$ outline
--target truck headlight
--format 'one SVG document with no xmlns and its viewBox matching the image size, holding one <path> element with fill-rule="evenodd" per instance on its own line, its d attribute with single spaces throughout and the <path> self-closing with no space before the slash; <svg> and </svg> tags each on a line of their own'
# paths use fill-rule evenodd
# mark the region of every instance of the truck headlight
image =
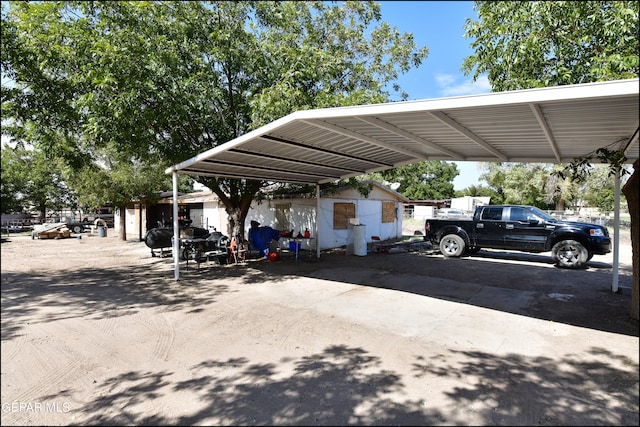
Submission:
<svg viewBox="0 0 640 427">
<path fill-rule="evenodd" d="M 589 232 L 590 235 L 593 236 L 604 236 L 604 233 L 602 229 L 590 229 Z"/>
</svg>

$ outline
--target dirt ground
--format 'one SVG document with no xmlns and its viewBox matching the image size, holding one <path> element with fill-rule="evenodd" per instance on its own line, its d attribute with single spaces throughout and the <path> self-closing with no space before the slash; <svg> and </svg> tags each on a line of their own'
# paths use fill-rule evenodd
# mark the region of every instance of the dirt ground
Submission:
<svg viewBox="0 0 640 427">
<path fill-rule="evenodd" d="M 243 265 L 181 264 L 181 279 L 175 282 L 171 258 L 152 257 L 149 248 L 137 240 L 121 241 L 110 228 L 105 238 L 87 235 L 57 240 L 33 240 L 28 236 L 12 236 L 1 244 L 1 384 L 1 425 L 639 425 L 639 327 L 630 317 L 631 249 L 629 236 L 621 235 L 619 293 L 611 293 L 612 255 L 594 257 L 584 270 L 566 270 L 553 267 L 548 253 L 538 255 L 484 250 L 473 256 L 449 260 L 418 245 L 391 253 L 373 253 L 360 257 L 338 250 L 296 259 L 284 253 L 279 261 L 253 259 Z"/>
</svg>

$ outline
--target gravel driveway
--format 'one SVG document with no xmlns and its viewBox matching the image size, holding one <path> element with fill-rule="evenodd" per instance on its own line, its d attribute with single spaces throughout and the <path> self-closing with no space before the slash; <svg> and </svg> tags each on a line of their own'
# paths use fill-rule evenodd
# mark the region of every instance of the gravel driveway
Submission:
<svg viewBox="0 0 640 427">
<path fill-rule="evenodd" d="M 37 240 L 17 235 L 2 243 L 1 368 L 2 425 L 622 425 L 638 425 L 639 375 L 638 324 L 629 320 L 630 294 L 611 292 L 611 256 L 594 257 L 586 269 L 574 271 L 554 268 L 547 254 L 534 255 L 483 250 L 473 257 L 450 259 L 424 251 L 356 256 L 337 251 L 297 261 L 290 257 L 273 262 L 254 259 L 244 265 L 183 264 L 181 280 L 174 282 L 171 258 L 152 257 L 143 242 L 121 242 L 110 228 L 106 238 L 84 235 L 81 239 Z M 631 287 L 630 244 L 622 239 L 620 286 Z"/>
</svg>

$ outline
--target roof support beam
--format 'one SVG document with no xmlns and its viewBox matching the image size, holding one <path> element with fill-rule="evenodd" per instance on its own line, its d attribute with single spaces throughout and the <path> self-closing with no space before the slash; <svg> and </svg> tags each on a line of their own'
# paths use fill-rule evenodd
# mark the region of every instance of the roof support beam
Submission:
<svg viewBox="0 0 640 427">
<path fill-rule="evenodd" d="M 183 169 L 179 172 L 192 175 L 203 176 L 207 176 L 223 178 L 246 179 L 264 181 L 273 181 L 293 183 L 303 184 L 316 183 L 319 177 L 326 177 L 326 175 L 309 175 L 302 173 L 282 171 L 273 172 L 262 170 L 254 170 L 250 173 L 221 171 L 213 171 L 190 167 L 192 168 Z M 333 179 L 339 179 L 338 175 Z"/>
<path fill-rule="evenodd" d="M 313 153 L 318 152 L 325 154 L 330 154 L 334 156 L 339 157 L 350 160 L 356 160 L 373 164 L 379 166 L 383 166 L 389 168 L 393 167 L 393 165 L 364 158 L 346 154 L 318 147 L 309 146 L 298 142 L 285 140 L 281 138 L 276 137 L 269 135 L 262 135 L 258 138 L 267 140 L 271 142 L 276 142 L 289 145 L 292 145 L 298 148 L 302 148 L 307 150 Z"/>
<path fill-rule="evenodd" d="M 434 143 L 389 123 L 374 117 L 370 117 L 356 116 L 355 118 L 383 129 L 428 147 L 450 156 L 455 160 L 463 161 L 467 158 L 458 153 L 440 146 Z"/>
<path fill-rule="evenodd" d="M 290 170 L 275 167 L 265 166 L 260 166 L 252 164 L 248 164 L 239 162 L 233 162 L 218 160 L 204 160 L 203 162 L 208 166 L 217 167 L 238 168 L 238 170 L 246 170 L 250 173 L 272 173 L 277 176 L 280 174 L 301 174 L 313 177 L 322 178 L 327 176 L 327 173 L 301 172 L 297 172 Z M 339 176 L 339 173 L 335 173 L 334 176 Z M 358 171 L 346 171 L 349 172 L 360 172 Z M 344 173 L 344 171 L 340 171 L 340 173 Z"/>
<path fill-rule="evenodd" d="M 414 158 L 417 160 L 428 160 L 427 156 L 408 150 L 399 147 L 395 147 L 387 143 L 353 131 L 319 120 L 310 120 L 306 119 L 300 121 L 310 125 L 343 135 L 348 137 L 375 145 L 382 148 L 398 152 Z"/>
<path fill-rule="evenodd" d="M 462 125 L 451 118 L 444 113 L 439 111 L 426 112 L 429 114 L 451 128 L 475 142 L 490 152 L 503 161 L 509 161 L 508 157 L 481 138 Z"/>
<path fill-rule="evenodd" d="M 548 125 L 547 121 L 543 115 L 539 105 L 533 103 L 529 105 L 544 133 L 555 156 L 557 162 L 561 162 L 561 155 L 556 141 L 551 130 Z"/>
<path fill-rule="evenodd" d="M 351 168 L 340 167 L 331 165 L 327 165 L 324 163 L 304 161 L 295 159 L 292 159 L 280 156 L 264 154 L 263 153 L 259 154 L 244 150 L 233 149 L 228 151 L 230 152 L 240 154 L 248 157 L 252 159 L 254 158 L 276 160 L 299 166 L 321 167 L 327 170 L 331 170 L 340 171 L 340 173 L 351 172 L 361 172 L 360 170 Z M 238 163 L 239 166 L 247 166 L 247 163 Z M 203 162 L 213 162 L 210 160 L 206 160 Z M 225 163 L 231 163 L 230 161 Z"/>
</svg>

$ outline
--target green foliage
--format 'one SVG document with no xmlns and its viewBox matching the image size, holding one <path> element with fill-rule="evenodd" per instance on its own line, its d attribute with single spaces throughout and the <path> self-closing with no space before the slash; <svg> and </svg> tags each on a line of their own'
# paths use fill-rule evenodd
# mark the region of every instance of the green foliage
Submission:
<svg viewBox="0 0 640 427">
<path fill-rule="evenodd" d="M 474 80 L 486 73 L 494 91 L 502 91 L 631 78 L 638 77 L 639 63 L 638 12 L 640 3 L 636 1 L 528 1 L 477 1 L 474 6 L 478 13 L 479 21 L 467 20 L 465 37 L 470 38 L 474 53 L 463 61 L 463 72 L 473 75 Z"/>
<path fill-rule="evenodd" d="M 492 204 L 508 203 L 533 205 L 545 209 L 561 210 L 570 207 L 598 207 L 604 210 L 613 210 L 614 181 L 607 165 L 588 166 L 580 183 L 568 176 L 562 176 L 562 172 L 567 165 L 510 163 L 488 163 L 481 178 L 489 184 L 489 189 L 495 192 L 491 200 Z"/>
<path fill-rule="evenodd" d="M 549 173 L 555 166 L 547 164 L 501 163 L 489 163 L 480 178 L 487 182 L 490 189 L 496 193 L 492 198 L 492 204 L 506 203 L 511 204 L 520 204 L 536 206 L 545 209 L 555 209 L 575 200 L 577 193 L 577 187 L 573 186 L 568 182 L 560 182 Z"/>
<path fill-rule="evenodd" d="M 420 64 L 427 54 L 427 49 L 417 47 L 411 34 L 403 34 L 380 21 L 380 6 L 372 2 L 151 2 L 99 1 L 91 2 L 2 2 L 2 68 L 16 87 L 2 87 L 2 113 L 12 124 L 2 129 L 17 138 L 22 129 L 33 124 L 36 130 L 29 141 L 66 160 L 77 171 L 96 161 L 95 154 L 106 148 L 127 155 L 133 166 L 158 157 L 166 164 L 177 163 L 299 109 L 372 103 L 388 100 L 389 94 L 382 89 L 404 72 Z M 203 177 L 198 180 L 211 189 L 224 201 L 229 213 L 243 215 L 260 188 L 271 183 Z"/>
<path fill-rule="evenodd" d="M 42 151 L 24 148 L 21 144 L 14 147 L 6 145 L 2 147 L 2 213 L 9 213 L 28 212 L 34 209 L 38 211 L 42 217 L 46 217 L 48 211 L 58 211 L 66 207 L 77 207 L 75 193 L 68 186 L 60 170 L 62 164 L 56 159 L 50 159 Z"/>
<path fill-rule="evenodd" d="M 118 152 L 104 149 L 100 153 L 98 161 L 79 170 L 67 168 L 67 178 L 71 185 L 77 189 L 79 203 L 86 211 L 93 211 L 105 205 L 113 206 L 119 209 L 125 209 L 132 201 L 143 200 L 157 201 L 158 193 L 171 185 L 171 178 L 164 173 L 163 164 L 158 161 L 154 163 L 148 159 L 144 162 L 137 162 Z"/>
<path fill-rule="evenodd" d="M 387 185 L 394 183 L 400 184 L 396 191 L 413 200 L 439 200 L 451 198 L 455 195 L 453 181 L 459 172 L 456 164 L 442 161 L 424 161 L 372 174 L 368 174 L 363 178 L 374 180 Z"/>
<path fill-rule="evenodd" d="M 598 207 L 604 211 L 612 211 L 614 208 L 615 186 L 614 177 L 609 166 L 600 164 L 591 165 L 581 186 L 581 194 L 586 206 Z M 629 167 L 624 165 L 621 183 L 621 188 L 629 176 Z M 625 195 L 621 194 L 621 203 L 625 203 Z"/>
</svg>

